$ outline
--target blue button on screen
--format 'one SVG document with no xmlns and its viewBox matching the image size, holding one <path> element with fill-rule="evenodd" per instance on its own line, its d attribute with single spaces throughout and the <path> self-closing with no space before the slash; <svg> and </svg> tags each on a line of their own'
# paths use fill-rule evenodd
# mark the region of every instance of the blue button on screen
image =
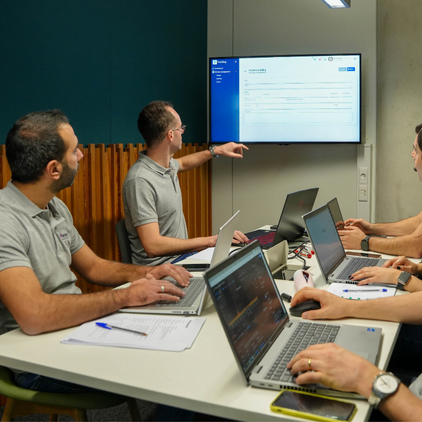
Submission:
<svg viewBox="0 0 422 422">
<path fill-rule="evenodd" d="M 348 66 L 347 71 L 355 71 L 355 67 L 349 67 Z"/>
<path fill-rule="evenodd" d="M 346 67 L 341 67 L 340 66 L 339 71 L 346 71 L 347 70 Z"/>
</svg>

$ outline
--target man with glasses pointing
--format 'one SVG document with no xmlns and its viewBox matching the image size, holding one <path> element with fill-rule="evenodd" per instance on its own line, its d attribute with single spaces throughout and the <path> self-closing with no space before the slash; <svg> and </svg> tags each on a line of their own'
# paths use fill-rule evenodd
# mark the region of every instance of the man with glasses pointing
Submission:
<svg viewBox="0 0 422 422">
<path fill-rule="evenodd" d="M 211 147 L 207 150 L 174 159 L 173 155 L 182 148 L 182 136 L 186 128 L 171 103 L 163 101 L 154 101 L 142 109 L 138 119 L 138 128 L 146 143 L 147 149 L 141 152 L 138 159 L 128 172 L 123 187 L 123 197 L 126 225 L 132 250 L 132 262 L 141 265 L 157 265 L 177 259 L 179 255 L 197 251 L 216 245 L 217 236 L 211 236 L 188 239 L 185 219 L 183 214 L 181 193 L 177 173 L 190 170 L 219 155 L 236 158 L 242 158 L 244 149 L 249 149 L 242 144 L 230 143 Z M 248 240 L 243 233 L 235 231 L 235 241 L 244 242 Z"/>
</svg>

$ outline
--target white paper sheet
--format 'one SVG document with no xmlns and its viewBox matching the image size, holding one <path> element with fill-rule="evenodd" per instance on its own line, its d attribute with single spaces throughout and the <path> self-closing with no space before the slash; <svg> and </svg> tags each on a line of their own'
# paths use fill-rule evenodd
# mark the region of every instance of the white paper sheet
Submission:
<svg viewBox="0 0 422 422">
<path fill-rule="evenodd" d="M 68 344 L 91 345 L 115 347 L 123 347 L 170 351 L 181 351 L 191 347 L 203 325 L 207 318 L 200 317 L 186 317 L 166 316 L 119 314 L 113 314 L 113 315 L 83 324 L 69 336 L 61 340 L 61 343 Z M 114 329 L 110 330 L 97 326 L 95 322 L 103 322 L 121 327 L 144 332 L 148 334 L 147 336 L 135 333 Z"/>
<path fill-rule="evenodd" d="M 210 263 L 214 252 L 215 247 L 211 247 L 199 252 L 194 255 L 189 257 L 188 259 L 191 260 L 197 260 L 203 262 Z"/>
<path fill-rule="evenodd" d="M 381 298 L 392 296 L 394 296 L 397 289 L 389 287 L 372 285 L 370 286 L 359 286 L 351 284 L 345 283 L 340 283 L 334 282 L 329 286 L 327 290 L 332 293 L 340 297 L 355 300 L 363 300 Z M 344 290 L 348 290 L 347 292 Z"/>
</svg>

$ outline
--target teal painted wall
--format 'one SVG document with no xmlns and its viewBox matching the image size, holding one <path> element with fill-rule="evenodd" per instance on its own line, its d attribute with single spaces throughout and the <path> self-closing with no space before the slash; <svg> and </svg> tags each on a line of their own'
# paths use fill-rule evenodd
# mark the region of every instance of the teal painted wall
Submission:
<svg viewBox="0 0 422 422">
<path fill-rule="evenodd" d="M 4 144 L 7 131 L 20 116 L 33 111 L 58 108 L 67 114 L 81 143 L 138 143 L 143 141 L 137 129 L 137 118 L 142 107 L 152 100 L 159 99 L 171 101 L 188 127 L 183 137 L 184 142 L 206 143 L 207 109 L 207 0 L 0 0 L 0 143 Z"/>
</svg>

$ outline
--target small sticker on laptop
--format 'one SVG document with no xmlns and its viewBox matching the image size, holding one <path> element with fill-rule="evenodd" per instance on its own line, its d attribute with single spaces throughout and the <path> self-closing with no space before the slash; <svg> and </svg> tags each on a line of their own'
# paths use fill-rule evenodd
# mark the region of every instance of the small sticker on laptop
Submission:
<svg viewBox="0 0 422 422">
<path fill-rule="evenodd" d="M 373 328 L 367 328 L 367 331 L 373 332 L 376 330 Z"/>
</svg>

